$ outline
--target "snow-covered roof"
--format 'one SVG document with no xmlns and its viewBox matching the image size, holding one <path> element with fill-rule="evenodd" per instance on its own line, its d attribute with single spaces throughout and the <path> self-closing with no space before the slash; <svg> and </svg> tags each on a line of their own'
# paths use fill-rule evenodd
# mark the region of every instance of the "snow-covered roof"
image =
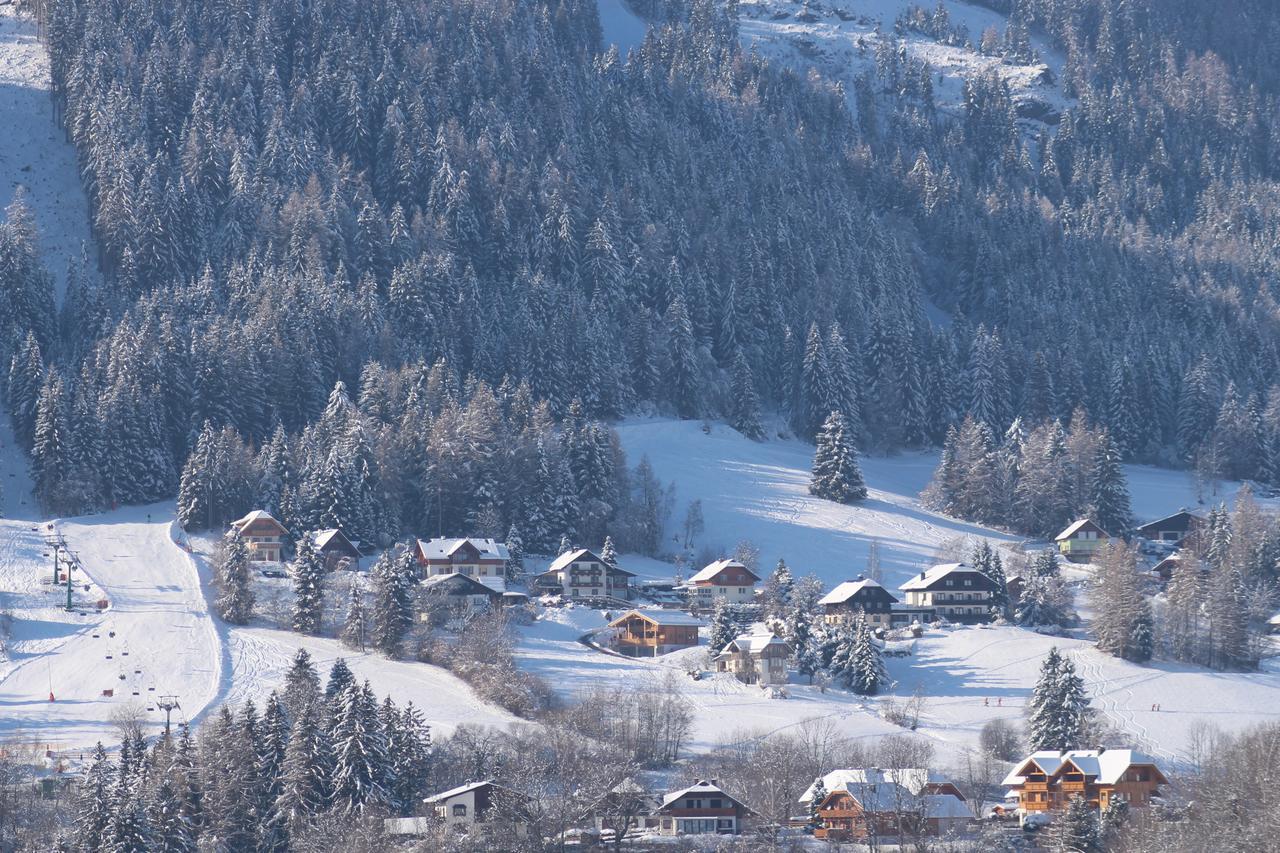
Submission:
<svg viewBox="0 0 1280 853">
<path fill-rule="evenodd" d="M 1043 751 L 1034 753 L 1015 767 L 1001 784 L 1008 786 L 1019 786 L 1025 782 L 1025 774 L 1020 772 L 1030 763 L 1034 763 L 1048 776 L 1054 776 L 1068 761 L 1087 775 L 1095 776 L 1099 784 L 1115 784 L 1132 765 L 1155 765 L 1154 759 L 1146 754 L 1130 749 L 1106 749 L 1101 750 Z"/>
<path fill-rule="evenodd" d="M 506 593 L 506 578 L 499 576 L 483 576 L 476 579 L 479 583 L 498 593 Z"/>
<path fill-rule="evenodd" d="M 676 626 L 693 626 L 702 627 L 704 623 L 692 615 L 676 611 L 656 611 L 632 609 L 616 618 L 610 625 L 615 625 L 634 615 L 647 619 L 659 625 Z"/>
<path fill-rule="evenodd" d="M 717 785 L 715 780 L 701 780 L 690 786 L 664 795 L 662 801 L 662 806 L 665 807 L 684 796 L 693 795 L 722 796 L 740 804 L 740 801 L 730 795 Z"/>
<path fill-rule="evenodd" d="M 484 781 L 468 783 L 463 785 L 425 798 L 424 803 L 431 803 L 442 802 L 456 796 L 494 784 L 493 780 L 486 780 Z"/>
<path fill-rule="evenodd" d="M 357 544 L 346 537 L 338 528 L 332 528 L 323 530 L 315 531 L 312 536 L 312 544 L 318 549 L 322 549 L 328 545 L 335 537 L 341 537 L 344 542 L 355 548 Z"/>
<path fill-rule="evenodd" d="M 923 797 L 923 815 L 928 818 L 951 819 L 974 819 L 974 814 L 968 803 L 953 794 L 928 794 Z"/>
<path fill-rule="evenodd" d="M 1176 512 L 1161 518 L 1139 525 L 1136 529 L 1141 530 L 1155 527 L 1158 528 L 1166 522 L 1185 519 L 1189 524 L 1192 520 L 1199 521 L 1206 521 L 1205 517 L 1200 513 L 1183 508 Z"/>
<path fill-rule="evenodd" d="M 264 510 L 253 510 L 241 518 L 231 523 L 238 528 L 245 526 L 256 521 L 269 521 L 278 525 L 280 524 L 270 513 Z"/>
<path fill-rule="evenodd" d="M 818 604 L 823 605 L 845 603 L 863 589 L 874 588 L 884 589 L 882 585 L 871 579 L 860 578 L 841 583 L 819 600 Z"/>
<path fill-rule="evenodd" d="M 1267 624 L 1275 626 L 1280 626 L 1280 612 L 1278 612 L 1269 619 Z"/>
<path fill-rule="evenodd" d="M 1105 534 L 1101 527 L 1088 518 L 1083 518 L 1075 521 L 1066 528 L 1055 537 L 1055 541 L 1061 541 L 1070 538 L 1087 526 L 1089 526 Z"/>
<path fill-rule="evenodd" d="M 712 562 L 689 578 L 686 584 L 692 584 L 711 581 L 721 572 L 729 567 L 739 569 L 757 581 L 758 577 L 739 561 L 729 558 L 725 558 Z"/>
<path fill-rule="evenodd" d="M 766 648 L 774 645 L 787 647 L 787 643 L 771 632 L 754 633 L 748 633 L 740 635 L 730 642 L 717 658 L 726 657 L 732 657 L 731 648 L 738 652 L 745 651 L 752 655 L 762 654 Z"/>
<path fill-rule="evenodd" d="M 927 589 L 935 583 L 951 573 L 960 571 L 971 572 L 978 571 L 966 563 L 948 563 L 936 565 L 901 585 L 899 589 L 904 591 L 921 590 Z"/>
<path fill-rule="evenodd" d="M 850 786 L 856 787 L 882 784 L 903 786 L 912 795 L 920 794 L 927 784 L 944 784 L 949 780 L 940 773 L 924 768 L 845 768 L 831 771 L 822 777 L 823 788 L 829 793 L 836 790 L 850 791 Z M 815 785 L 811 784 L 800 797 L 800 802 L 806 803 L 812 801 L 815 791 Z"/>
<path fill-rule="evenodd" d="M 544 576 L 556 573 L 576 562 L 597 562 L 607 566 L 610 574 L 619 574 L 634 578 L 635 574 L 616 566 L 610 566 L 597 554 L 587 549 L 577 549 L 563 553 L 552 561 L 548 569 L 539 576 Z"/>
<path fill-rule="evenodd" d="M 444 560 L 453 557 L 456 551 L 468 542 L 479 552 L 480 559 L 495 559 L 508 560 L 510 556 L 506 545 L 491 538 L 481 538 L 464 537 L 460 538 L 433 538 L 429 540 L 417 540 L 424 560 Z"/>
</svg>

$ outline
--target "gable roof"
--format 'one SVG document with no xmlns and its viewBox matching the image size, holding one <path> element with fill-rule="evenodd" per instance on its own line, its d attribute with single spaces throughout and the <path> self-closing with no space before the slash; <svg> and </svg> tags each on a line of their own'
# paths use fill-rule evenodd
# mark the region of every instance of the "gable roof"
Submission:
<svg viewBox="0 0 1280 853">
<path fill-rule="evenodd" d="M 1083 518 L 1075 521 L 1066 528 L 1055 537 L 1055 541 L 1061 541 L 1072 537 L 1083 530 L 1091 529 L 1109 538 L 1109 534 L 1089 518 Z"/>
<path fill-rule="evenodd" d="M 352 552 L 358 552 L 354 543 L 338 528 L 315 531 L 312 536 L 312 544 L 320 551 L 331 544 Z"/>
<path fill-rule="evenodd" d="M 717 656 L 717 660 L 726 657 L 731 657 L 736 653 L 745 652 L 752 655 L 759 655 L 771 646 L 780 646 L 789 650 L 790 646 L 782 639 L 770 632 L 764 633 L 743 633 L 728 643 L 723 651 Z"/>
<path fill-rule="evenodd" d="M 617 626 L 628 618 L 634 615 L 660 626 L 691 626 L 702 627 L 705 623 L 689 614 L 676 611 L 644 611 L 637 609 L 632 609 L 622 614 L 609 623 L 610 626 Z"/>
<path fill-rule="evenodd" d="M 819 605 L 838 604 L 845 603 L 864 589 L 882 589 L 893 602 L 898 600 L 874 579 L 859 578 L 854 580 L 845 581 L 839 584 L 818 601 Z"/>
<path fill-rule="evenodd" d="M 506 545 L 491 538 L 474 538 L 470 537 L 452 538 L 437 537 L 427 540 L 418 539 L 418 546 L 423 558 L 429 560 L 445 560 L 451 558 L 457 550 L 468 543 L 478 551 L 481 559 L 496 560 L 509 560 L 510 554 Z"/>
<path fill-rule="evenodd" d="M 971 573 L 986 579 L 984 575 L 975 568 L 965 563 L 948 563 L 936 565 L 916 576 L 899 587 L 900 590 L 909 591 L 927 590 L 934 584 L 953 573 Z"/>
<path fill-rule="evenodd" d="M 744 572 L 751 578 L 753 583 L 757 582 L 761 579 L 741 562 L 730 558 L 722 558 L 709 564 L 689 578 L 686 583 L 691 584 L 711 581 L 721 572 L 729 568 L 735 568 Z"/>
<path fill-rule="evenodd" d="M 664 794 L 662 801 L 662 808 L 666 808 L 673 802 L 688 795 L 720 796 L 728 799 L 740 806 L 744 805 L 741 801 L 729 794 L 719 787 L 715 780 L 700 780 L 694 784 L 676 791 Z"/>
<path fill-rule="evenodd" d="M 486 787 L 497 787 L 493 780 L 487 780 L 478 782 L 471 782 L 425 798 L 424 803 L 434 803 L 441 802 L 456 796 Z"/>
<path fill-rule="evenodd" d="M 913 795 L 919 795 L 928 784 L 946 784 L 950 781 L 941 774 L 925 768 L 845 768 L 831 771 L 822 777 L 823 787 L 828 793 L 839 790 L 849 791 L 850 785 L 854 787 L 877 784 L 900 785 Z M 815 793 L 816 783 L 810 785 L 800 797 L 800 802 L 805 803 L 811 802 Z"/>
<path fill-rule="evenodd" d="M 258 521 L 268 521 L 283 529 L 283 525 L 265 510 L 253 510 L 241 518 L 230 523 L 238 529 Z"/>
<path fill-rule="evenodd" d="M 444 593 L 450 595 L 483 595 L 492 597 L 501 595 L 503 591 L 494 589 L 469 576 L 455 572 L 447 574 L 428 577 L 421 581 L 422 587 L 430 591 L 442 591 L 438 589 L 447 585 L 458 589 Z"/>
<path fill-rule="evenodd" d="M 597 562 L 606 566 L 610 574 L 623 575 L 630 577 L 635 577 L 633 573 L 615 566 L 610 566 L 597 554 L 587 549 L 576 549 L 560 555 L 552 562 L 547 570 L 541 573 L 539 577 L 552 574 L 561 571 L 574 562 Z"/>
<path fill-rule="evenodd" d="M 1167 781 L 1150 756 L 1132 749 L 1102 749 L 1102 750 L 1042 751 L 1034 753 L 1016 766 L 1001 784 L 1005 786 L 1017 786 L 1023 784 L 1030 765 L 1034 764 L 1049 777 L 1055 776 L 1067 765 L 1072 765 L 1085 774 L 1094 776 L 1099 784 L 1115 784 L 1132 765 L 1150 766 L 1154 768 L 1162 781 Z"/>
<path fill-rule="evenodd" d="M 1198 513 L 1186 509 L 1182 509 L 1167 516 L 1140 525 L 1135 529 L 1139 532 L 1150 529 L 1189 529 L 1193 524 L 1206 522 L 1205 517 Z"/>
</svg>

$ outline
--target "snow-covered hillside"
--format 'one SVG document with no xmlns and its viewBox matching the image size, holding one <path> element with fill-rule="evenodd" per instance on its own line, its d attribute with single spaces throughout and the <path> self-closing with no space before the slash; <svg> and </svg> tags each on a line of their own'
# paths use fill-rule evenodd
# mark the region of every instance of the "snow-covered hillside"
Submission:
<svg viewBox="0 0 1280 853">
<path fill-rule="evenodd" d="M 90 246 L 87 201 L 80 183 L 74 148 L 67 142 L 61 129 L 55 124 L 53 104 L 50 98 L 49 63 L 47 53 L 37 40 L 35 21 L 19 15 L 13 5 L 0 6 L 0 126 L 0 207 L 9 205 L 17 192 L 23 191 L 39 231 L 45 266 L 53 276 L 59 296 L 65 288 L 68 265 Z M 86 274 L 93 274 L 95 268 L 90 264 Z"/>
<path fill-rule="evenodd" d="M 1030 39 L 1042 62 L 1022 65 L 996 56 L 988 56 L 964 46 L 947 45 L 915 31 L 895 35 L 894 24 L 899 15 L 914 5 L 932 12 L 937 5 L 930 0 L 745 0 L 739 4 L 742 43 L 769 58 L 798 67 L 815 67 L 827 77 L 847 83 L 874 66 L 875 48 L 884 38 L 901 38 L 910 57 L 928 63 L 934 74 L 934 101 L 944 109 L 956 109 L 961 103 L 964 79 L 994 70 L 1007 84 L 1021 115 L 1037 117 L 1035 125 L 1044 129 L 1043 119 L 1054 121 L 1069 102 L 1054 83 L 1060 75 L 1063 58 L 1040 39 Z M 1008 23 L 1003 16 L 985 8 L 956 0 L 944 0 L 951 23 L 964 28 L 975 46 L 989 27 L 1003 34 Z"/>
</svg>

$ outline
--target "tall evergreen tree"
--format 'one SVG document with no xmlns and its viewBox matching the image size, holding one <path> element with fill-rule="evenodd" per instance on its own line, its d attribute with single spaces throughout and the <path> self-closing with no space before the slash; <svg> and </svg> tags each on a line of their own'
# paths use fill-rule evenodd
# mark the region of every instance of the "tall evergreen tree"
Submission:
<svg viewBox="0 0 1280 853">
<path fill-rule="evenodd" d="M 867 491 L 857 459 L 857 453 L 851 437 L 847 432 L 843 416 L 838 412 L 832 411 L 818 435 L 809 490 L 815 496 L 841 503 L 848 503 L 867 498 Z"/>
<path fill-rule="evenodd" d="M 215 610 L 222 619 L 232 624 L 243 625 L 251 618 L 255 602 L 255 598 L 251 585 L 248 553 L 238 529 L 233 528 L 225 535 L 215 566 L 215 583 L 217 590 L 217 597 L 214 604 Z"/>
<path fill-rule="evenodd" d="M 295 557 L 290 567 L 295 595 L 291 622 L 293 630 L 300 633 L 315 634 L 320 631 L 323 619 L 324 599 L 325 567 L 313 543 L 312 535 L 303 535 L 297 544 Z"/>
</svg>

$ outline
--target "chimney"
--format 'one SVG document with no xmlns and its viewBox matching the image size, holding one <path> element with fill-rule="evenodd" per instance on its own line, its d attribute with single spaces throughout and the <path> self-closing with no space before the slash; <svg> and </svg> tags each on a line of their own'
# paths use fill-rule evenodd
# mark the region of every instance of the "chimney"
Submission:
<svg viewBox="0 0 1280 853">
<path fill-rule="evenodd" d="M 922 571 L 920 575 L 921 580 L 925 579 L 926 575 L 927 575 L 927 571 Z"/>
</svg>

